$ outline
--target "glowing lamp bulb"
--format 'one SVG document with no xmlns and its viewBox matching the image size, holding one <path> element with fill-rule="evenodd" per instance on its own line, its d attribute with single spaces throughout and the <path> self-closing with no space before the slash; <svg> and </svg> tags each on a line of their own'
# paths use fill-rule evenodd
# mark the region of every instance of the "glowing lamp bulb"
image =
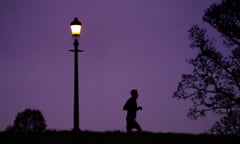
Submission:
<svg viewBox="0 0 240 144">
<path fill-rule="evenodd" d="M 75 17 L 73 21 L 72 21 L 70 25 L 71 27 L 71 31 L 73 36 L 79 36 L 81 32 L 82 25 L 80 21 Z"/>
</svg>

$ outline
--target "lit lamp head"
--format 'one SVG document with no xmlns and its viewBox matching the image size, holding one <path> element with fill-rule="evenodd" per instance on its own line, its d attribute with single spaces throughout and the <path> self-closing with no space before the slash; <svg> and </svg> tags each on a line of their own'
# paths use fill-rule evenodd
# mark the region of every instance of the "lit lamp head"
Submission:
<svg viewBox="0 0 240 144">
<path fill-rule="evenodd" d="M 74 19 L 70 24 L 71 28 L 72 36 L 76 38 L 79 36 L 80 36 L 81 28 L 82 28 L 82 24 L 78 19 L 76 16 Z"/>
</svg>

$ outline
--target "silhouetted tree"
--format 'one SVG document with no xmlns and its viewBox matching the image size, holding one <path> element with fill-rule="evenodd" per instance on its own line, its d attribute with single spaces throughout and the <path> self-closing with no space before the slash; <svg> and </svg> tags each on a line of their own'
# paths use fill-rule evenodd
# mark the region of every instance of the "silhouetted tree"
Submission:
<svg viewBox="0 0 240 144">
<path fill-rule="evenodd" d="M 19 132 L 41 132 L 45 130 L 46 130 L 47 124 L 46 126 L 46 122 L 42 114 L 39 110 L 29 109 L 27 109 L 23 111 L 19 113 L 18 113 L 15 119 L 14 124 L 12 128 L 13 129 L 9 129 L 10 131 Z"/>
<path fill-rule="evenodd" d="M 214 112 L 220 116 L 220 120 L 216 122 L 210 130 L 213 134 L 231 134 L 240 135 L 240 0 L 224 0 L 219 4 L 212 4 L 205 12 L 203 19 L 206 22 L 220 33 L 223 41 L 221 48 L 217 47 L 215 43 L 216 41 L 210 38 L 205 28 L 201 28 L 197 25 L 193 25 L 189 32 L 189 38 L 191 42 L 190 47 L 193 49 L 199 50 L 197 56 L 188 60 L 189 64 L 193 65 L 194 68 L 192 74 L 183 74 L 176 91 L 173 96 L 178 99 L 190 99 L 193 103 L 193 104 L 188 113 L 188 117 L 195 119 L 205 115 L 208 111 Z"/>
</svg>

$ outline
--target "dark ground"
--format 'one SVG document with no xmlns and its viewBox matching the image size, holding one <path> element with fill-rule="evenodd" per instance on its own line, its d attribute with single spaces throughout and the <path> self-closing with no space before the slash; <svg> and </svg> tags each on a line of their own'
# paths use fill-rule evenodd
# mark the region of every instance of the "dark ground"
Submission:
<svg viewBox="0 0 240 144">
<path fill-rule="evenodd" d="M 114 132 L 97 132 L 85 131 L 81 132 L 59 131 L 60 132 L 54 131 L 46 131 L 48 132 L 36 133 L 12 133 L 0 132 L 0 144 L 154 144 L 154 143 L 158 144 L 162 143 L 163 144 L 235 144 L 240 142 L 240 136 L 232 136 L 230 135 L 226 136 L 201 134 L 197 135 L 189 134 L 164 133 L 154 133 L 148 132 L 136 133 Z"/>
</svg>

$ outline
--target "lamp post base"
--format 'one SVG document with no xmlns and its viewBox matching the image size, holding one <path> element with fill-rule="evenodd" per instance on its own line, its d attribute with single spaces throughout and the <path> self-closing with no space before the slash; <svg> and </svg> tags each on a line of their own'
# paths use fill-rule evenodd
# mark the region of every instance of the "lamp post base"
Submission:
<svg viewBox="0 0 240 144">
<path fill-rule="evenodd" d="M 82 131 L 78 128 L 74 128 L 73 127 L 72 132 L 80 132 Z"/>
</svg>

